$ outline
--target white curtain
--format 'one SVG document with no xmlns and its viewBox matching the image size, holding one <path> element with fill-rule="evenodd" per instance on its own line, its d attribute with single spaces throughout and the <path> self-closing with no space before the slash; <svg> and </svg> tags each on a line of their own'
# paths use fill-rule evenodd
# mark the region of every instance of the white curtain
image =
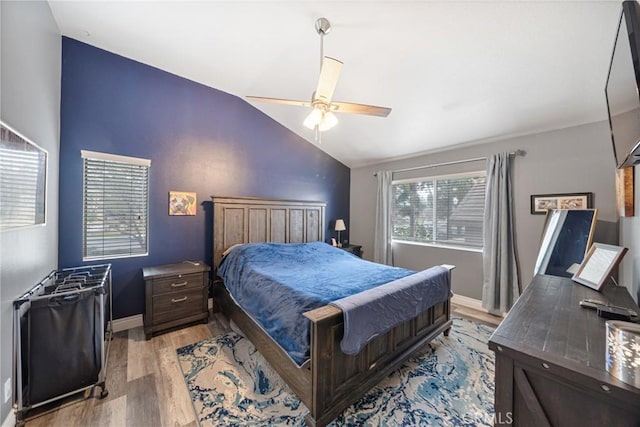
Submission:
<svg viewBox="0 0 640 427">
<path fill-rule="evenodd" d="M 511 176 L 511 158 L 509 153 L 500 153 L 487 158 L 487 176 L 484 221 L 483 274 L 484 274 L 482 304 L 490 313 L 499 315 L 509 310 L 519 296 L 521 291 L 513 214 L 513 202 Z"/>
<path fill-rule="evenodd" d="M 374 241 L 374 261 L 381 264 L 393 265 L 393 261 L 391 243 L 391 211 L 392 189 L 392 171 L 379 171 L 376 173 L 378 184 L 376 210 L 376 217 Z"/>
</svg>

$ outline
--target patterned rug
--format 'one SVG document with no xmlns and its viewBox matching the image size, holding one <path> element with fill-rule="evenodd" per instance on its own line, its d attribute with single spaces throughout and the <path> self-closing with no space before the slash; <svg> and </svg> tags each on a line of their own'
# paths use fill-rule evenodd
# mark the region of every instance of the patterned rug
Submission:
<svg viewBox="0 0 640 427">
<path fill-rule="evenodd" d="M 459 425 L 474 426 L 493 425 L 494 369 L 494 354 L 486 347 L 493 328 L 469 320 L 453 317 L 454 324 L 449 337 L 440 336 L 423 351 L 410 359 L 400 368 L 391 374 L 332 422 L 331 426 L 354 426 L 367 425 L 376 426 Z M 253 425 L 267 426 L 278 425 L 305 426 L 304 417 L 308 410 L 248 340 L 241 335 L 232 332 L 190 345 L 177 350 L 179 360 L 194 407 L 201 426 L 236 425 L 240 426 Z"/>
</svg>

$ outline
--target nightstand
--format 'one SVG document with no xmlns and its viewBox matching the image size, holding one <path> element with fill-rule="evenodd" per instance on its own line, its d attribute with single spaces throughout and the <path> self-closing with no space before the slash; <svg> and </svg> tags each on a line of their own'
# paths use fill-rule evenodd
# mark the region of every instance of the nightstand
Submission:
<svg viewBox="0 0 640 427">
<path fill-rule="evenodd" d="M 362 246 L 360 245 L 346 244 L 339 248 L 345 251 L 353 254 L 361 258 L 362 258 Z"/>
<path fill-rule="evenodd" d="M 188 262 L 143 268 L 143 277 L 145 281 L 145 299 L 144 330 L 146 340 L 152 337 L 153 333 L 196 321 L 201 321 L 205 324 L 208 320 L 208 274 L 210 267 L 201 261 L 194 263 Z"/>
</svg>

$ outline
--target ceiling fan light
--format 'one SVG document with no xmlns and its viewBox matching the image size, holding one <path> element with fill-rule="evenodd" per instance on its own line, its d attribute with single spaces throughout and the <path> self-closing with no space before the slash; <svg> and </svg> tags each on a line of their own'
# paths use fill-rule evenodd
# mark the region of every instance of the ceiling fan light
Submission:
<svg viewBox="0 0 640 427">
<path fill-rule="evenodd" d="M 328 111 L 323 114 L 322 119 L 319 124 L 319 130 L 323 132 L 329 130 L 335 126 L 338 122 L 338 120 L 336 116 L 333 112 L 329 111 Z"/>
<path fill-rule="evenodd" d="M 304 126 L 312 130 L 318 125 L 319 125 L 323 118 L 323 112 L 322 110 L 317 108 L 313 108 L 309 115 L 306 117 L 303 123 Z"/>
</svg>

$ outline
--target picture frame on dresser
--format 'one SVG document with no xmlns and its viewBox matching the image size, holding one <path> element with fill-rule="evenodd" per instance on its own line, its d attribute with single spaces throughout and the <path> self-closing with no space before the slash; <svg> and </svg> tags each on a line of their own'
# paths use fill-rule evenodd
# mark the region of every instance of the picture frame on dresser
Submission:
<svg viewBox="0 0 640 427">
<path fill-rule="evenodd" d="M 600 243 L 593 243 L 580 266 L 573 276 L 572 280 L 597 291 L 601 290 L 610 278 L 613 271 L 621 261 L 627 251 L 628 248 Z"/>
</svg>

